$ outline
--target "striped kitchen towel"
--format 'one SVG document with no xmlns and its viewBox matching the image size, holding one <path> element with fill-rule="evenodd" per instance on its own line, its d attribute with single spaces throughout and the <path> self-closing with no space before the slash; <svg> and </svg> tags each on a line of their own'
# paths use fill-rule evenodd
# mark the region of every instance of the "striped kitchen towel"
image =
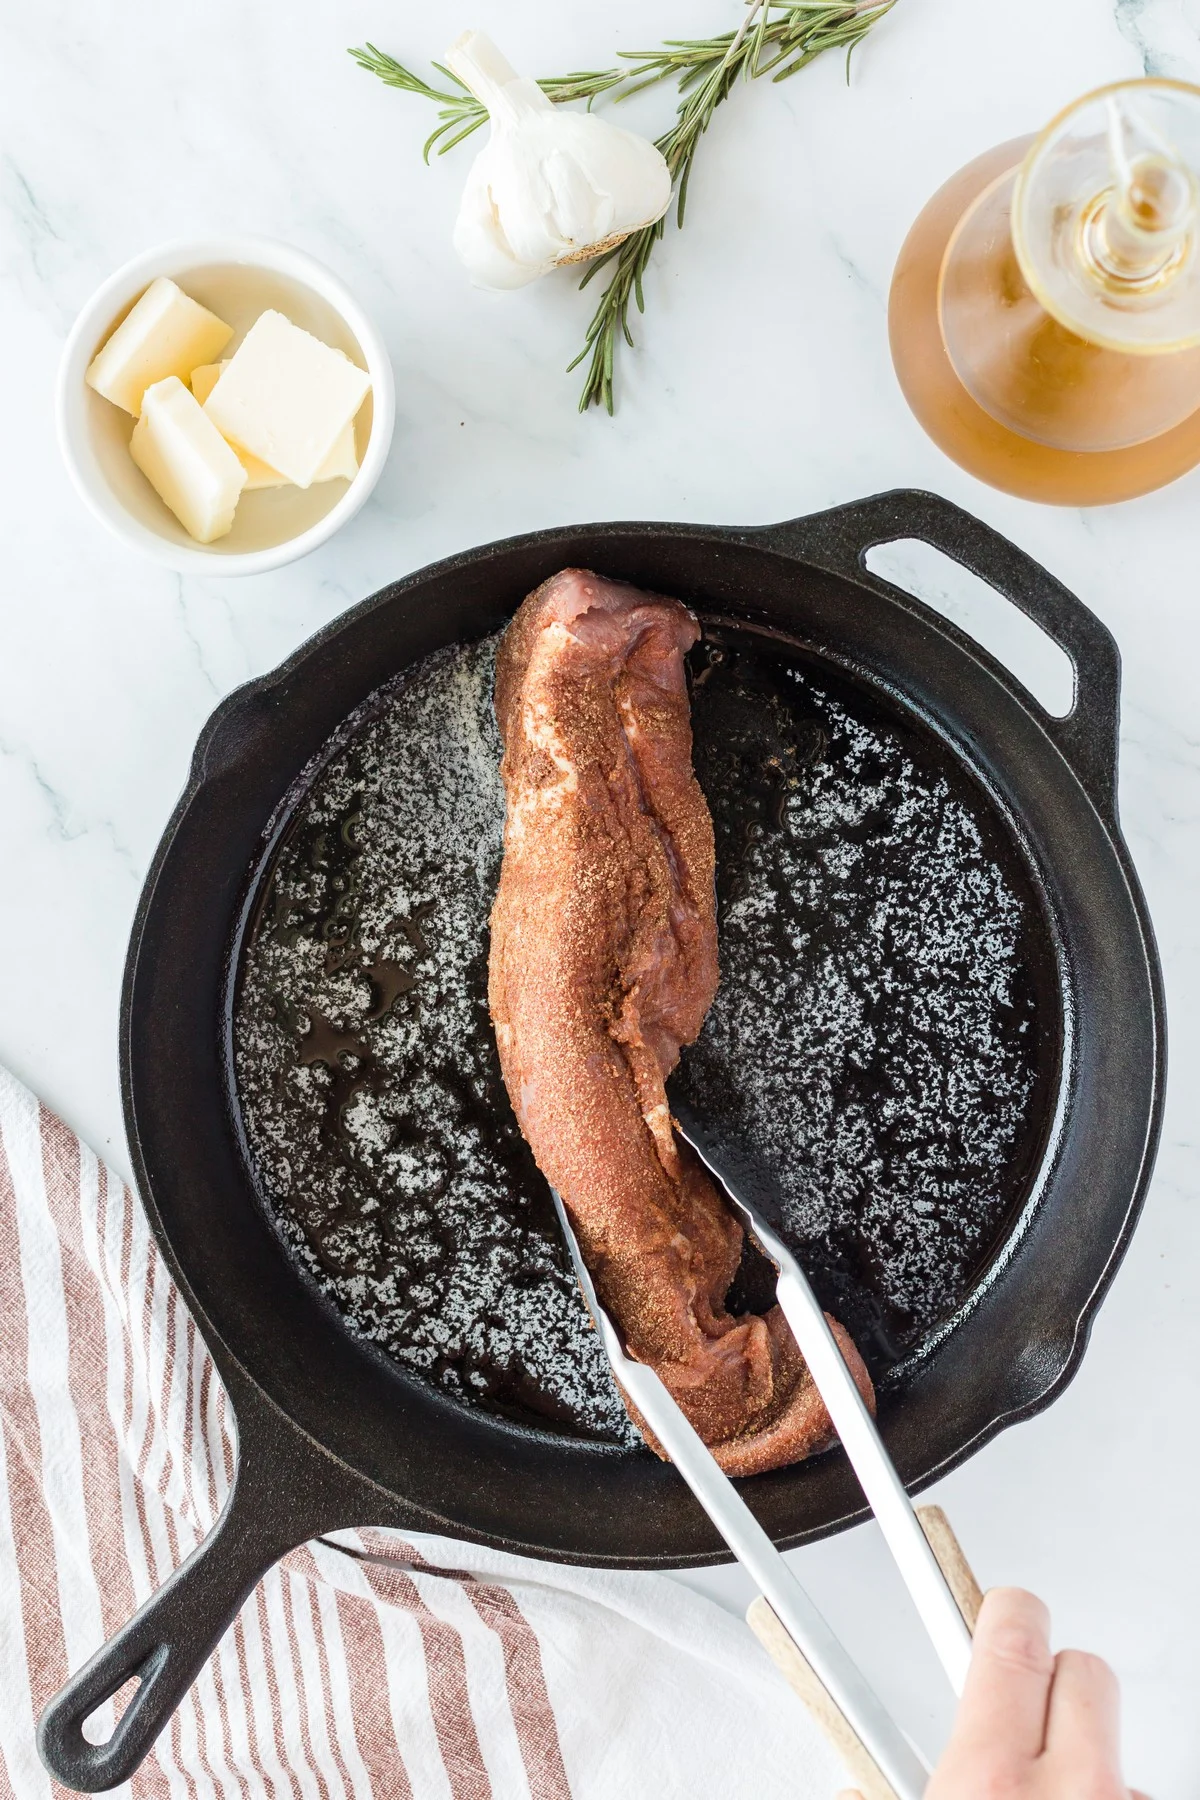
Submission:
<svg viewBox="0 0 1200 1800">
<path fill-rule="evenodd" d="M 840 1784 L 832 1755 L 741 1621 L 666 1577 L 561 1568 L 438 1538 L 363 1529 L 298 1548 L 262 1582 L 123 1796 L 232 1800 L 236 1796 L 345 1800 L 661 1800 L 715 1790 L 754 1794 L 762 1800 L 829 1800 Z M 0 1069 L 0 1794 L 34 1800 L 64 1793 L 40 1768 L 34 1726 L 44 1702 L 208 1532 L 228 1490 L 234 1457 L 231 1422 L 213 1365 L 127 1186 L 11 1076 Z"/>
</svg>

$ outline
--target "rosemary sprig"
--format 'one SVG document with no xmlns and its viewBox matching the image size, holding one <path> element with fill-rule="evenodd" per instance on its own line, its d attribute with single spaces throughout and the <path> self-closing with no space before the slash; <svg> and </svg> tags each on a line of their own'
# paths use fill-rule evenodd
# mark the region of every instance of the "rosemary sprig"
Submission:
<svg viewBox="0 0 1200 1800">
<path fill-rule="evenodd" d="M 455 147 L 487 121 L 487 110 L 447 67 L 435 61 L 431 66 L 452 85 L 448 92 L 434 86 L 370 43 L 348 52 L 360 66 L 389 85 L 439 104 L 439 124 L 422 149 L 426 164 L 435 145 L 440 156 Z M 613 69 L 602 71 L 584 71 L 542 80 L 537 85 L 558 104 L 586 99 L 589 106 L 601 94 L 621 84 L 626 78 L 624 70 Z"/>
<path fill-rule="evenodd" d="M 657 141 L 676 186 L 676 224 L 683 226 L 690 178 L 698 146 L 719 105 L 727 98 L 739 76 L 787 79 L 828 49 L 846 47 L 848 76 L 852 50 L 897 0 L 871 0 L 849 5 L 828 4 L 828 0 L 764 0 L 755 26 L 743 33 L 732 31 L 704 40 L 669 40 L 657 51 L 618 53 L 633 66 L 616 98 L 622 100 L 664 79 L 677 78 L 680 96 L 675 125 Z M 589 360 L 579 410 L 601 403 L 611 416 L 614 409 L 613 372 L 618 340 L 635 346 L 628 319 L 631 301 L 644 313 L 643 277 L 655 244 L 664 236 L 666 217 L 637 231 L 591 263 L 579 286 L 586 287 L 607 264 L 615 265 L 588 328 L 583 349 L 568 368 Z"/>
<path fill-rule="evenodd" d="M 667 40 L 658 50 L 619 53 L 624 67 L 599 71 L 582 71 L 538 82 L 556 104 L 585 99 L 589 106 L 604 93 L 620 101 L 666 80 L 676 80 L 680 96 L 674 125 L 657 140 L 674 182 L 676 225 L 684 223 L 689 181 L 698 147 L 717 109 L 740 77 L 786 80 L 828 49 L 845 47 L 847 59 L 869 30 L 897 3 L 892 0 L 760 0 L 755 18 L 741 28 L 701 40 Z M 590 263 L 580 285 L 583 289 L 607 266 L 612 272 L 587 329 L 584 346 L 569 368 L 589 360 L 579 411 L 597 403 L 614 413 L 614 359 L 620 339 L 634 347 L 628 316 L 631 303 L 644 313 L 643 278 L 654 248 L 664 235 L 666 217 L 637 231 Z M 450 70 L 435 62 L 432 66 L 451 86 L 439 89 L 369 43 L 350 52 L 359 65 L 390 85 L 436 103 L 440 122 L 423 147 L 426 163 L 435 147 L 440 156 L 472 134 L 487 118 L 486 110 Z"/>
</svg>

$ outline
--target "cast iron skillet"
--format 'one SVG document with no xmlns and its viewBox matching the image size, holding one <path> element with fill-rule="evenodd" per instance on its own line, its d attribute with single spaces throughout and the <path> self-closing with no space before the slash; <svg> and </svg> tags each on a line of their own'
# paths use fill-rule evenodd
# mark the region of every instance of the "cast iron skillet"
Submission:
<svg viewBox="0 0 1200 1800">
<path fill-rule="evenodd" d="M 45 1710 L 38 1732 L 42 1758 L 58 1781 L 86 1792 L 119 1784 L 139 1764 L 260 1575 L 290 1547 L 334 1528 L 373 1523 L 450 1533 L 535 1555 L 596 1565 L 660 1568 L 721 1560 L 725 1549 L 681 1482 L 655 1458 L 528 1429 L 455 1404 L 352 1336 L 285 1253 L 260 1203 L 238 1129 L 230 1061 L 232 976 L 254 883 L 282 826 L 288 789 L 344 716 L 402 667 L 441 646 L 499 628 L 525 594 L 563 565 L 581 565 L 685 598 L 701 612 L 777 630 L 906 709 L 911 723 L 940 735 L 988 793 L 1040 896 L 1061 992 L 1061 1072 L 1045 1150 L 1020 1222 L 988 1279 L 947 1334 L 885 1391 L 880 1426 L 905 1481 L 917 1489 L 951 1469 L 1005 1425 L 1045 1407 L 1078 1367 L 1092 1318 L 1128 1241 L 1147 1185 L 1159 1128 L 1164 1049 L 1161 979 L 1147 914 L 1116 820 L 1119 655 L 1107 629 L 1037 563 L 974 518 L 932 495 L 901 491 L 761 530 L 630 523 L 557 529 L 481 547 L 399 581 L 345 615 L 270 675 L 235 692 L 211 717 L 144 888 L 128 954 L 120 1034 L 126 1122 L 140 1192 L 158 1241 L 210 1347 L 237 1414 L 239 1451 L 233 1494 L 217 1526 L 189 1560 Z M 926 539 L 990 582 L 1052 635 L 1075 663 L 1075 708 L 1053 720 L 990 655 L 919 602 L 865 571 L 866 549 L 902 536 Z M 776 1542 L 794 1546 L 861 1518 L 861 1494 L 840 1452 L 748 1482 L 747 1497 Z M 82 1721 L 133 1675 L 142 1682 L 107 1745 L 90 1744 Z"/>
</svg>

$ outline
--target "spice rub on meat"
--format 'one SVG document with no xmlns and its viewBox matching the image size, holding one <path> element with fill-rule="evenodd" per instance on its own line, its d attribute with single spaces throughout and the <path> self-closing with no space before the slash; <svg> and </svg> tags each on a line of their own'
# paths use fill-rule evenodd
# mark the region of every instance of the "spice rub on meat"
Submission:
<svg viewBox="0 0 1200 1800">
<path fill-rule="evenodd" d="M 664 1082 L 700 1029 L 718 982 L 712 825 L 692 768 L 690 716 L 683 657 L 699 634 L 693 616 L 679 603 L 575 569 L 554 576 L 522 604 L 499 647 L 495 696 L 507 799 L 504 860 L 491 923 L 489 998 L 504 1078 L 523 1131 L 543 1172 L 564 1199 L 601 1297 L 632 1355 L 655 1369 L 728 1474 L 747 1475 L 793 1463 L 832 1441 L 831 1423 L 778 1306 L 760 1315 L 730 1316 L 724 1302 L 739 1262 L 743 1235 L 709 1176 L 672 1129 Z M 851 1339 L 834 1323 L 844 1355 L 867 1399 L 871 1383 Z"/>
</svg>

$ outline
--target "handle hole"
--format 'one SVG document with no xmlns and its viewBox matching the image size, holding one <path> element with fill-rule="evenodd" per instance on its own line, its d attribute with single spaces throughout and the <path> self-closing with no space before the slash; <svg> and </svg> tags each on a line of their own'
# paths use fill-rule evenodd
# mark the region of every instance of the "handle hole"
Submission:
<svg viewBox="0 0 1200 1800">
<path fill-rule="evenodd" d="M 918 539 L 904 538 L 873 546 L 864 555 L 867 569 L 909 593 L 967 633 L 1006 667 L 1028 690 L 1048 715 L 1065 718 L 1074 705 L 1075 681 L 1072 659 L 1052 637 L 1001 593 L 939 549 Z"/>
<path fill-rule="evenodd" d="M 107 1744 L 111 1739 L 120 1721 L 142 1684 L 140 1676 L 132 1676 L 125 1681 L 117 1691 L 89 1714 L 80 1727 L 82 1734 L 86 1741 L 95 1746 Z"/>
</svg>

